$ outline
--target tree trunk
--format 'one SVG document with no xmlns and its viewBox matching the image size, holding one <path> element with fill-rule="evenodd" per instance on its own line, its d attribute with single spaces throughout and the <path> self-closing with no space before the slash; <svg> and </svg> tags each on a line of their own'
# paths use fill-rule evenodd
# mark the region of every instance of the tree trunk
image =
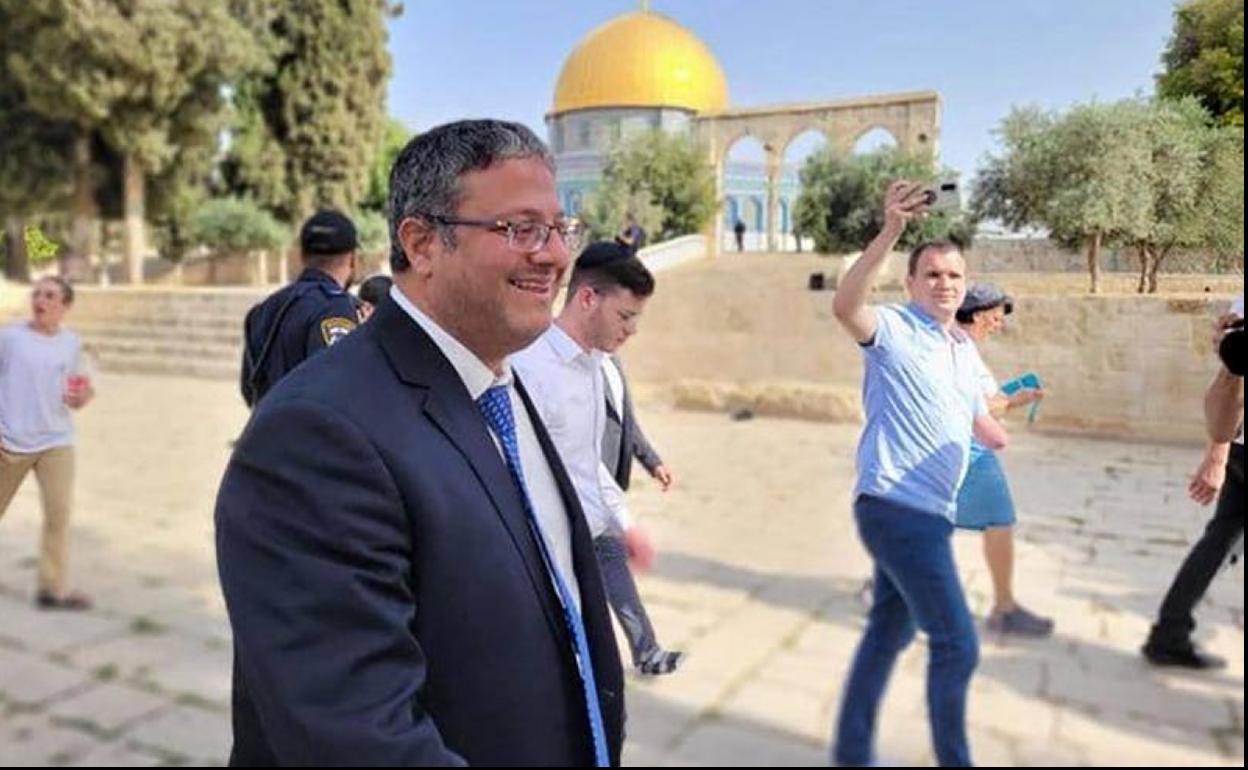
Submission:
<svg viewBox="0 0 1248 770">
<path fill-rule="evenodd" d="M 142 165 L 138 159 L 131 154 L 127 154 L 124 159 L 124 217 L 125 221 L 124 238 L 125 260 L 128 270 L 128 279 L 131 284 L 143 284 L 143 262 L 146 250 L 145 239 L 145 179 Z"/>
<path fill-rule="evenodd" d="M 1137 288 L 1137 293 L 1143 294 L 1146 289 L 1146 279 L 1149 272 L 1150 262 L 1150 253 L 1148 247 L 1143 244 L 1137 244 L 1137 252 L 1140 265 L 1140 270 Z"/>
<path fill-rule="evenodd" d="M 1095 294 L 1099 293 L 1100 289 L 1100 267 L 1099 258 L 1103 234 L 1098 230 L 1090 235 L 1088 241 L 1087 259 L 1090 275 L 1090 293 Z"/>
<path fill-rule="evenodd" d="M 91 129 L 81 126 L 73 148 L 74 179 L 72 239 L 69 257 L 78 264 L 67 265 L 68 271 L 72 275 L 91 264 L 95 259 L 96 246 L 94 236 L 97 215 L 92 164 L 91 141 Z"/>
<path fill-rule="evenodd" d="M 1152 262 L 1148 277 L 1148 293 L 1155 294 L 1158 289 L 1158 277 L 1161 266 L 1171 251 L 1171 248 L 1166 248 L 1157 254 Z"/>
<path fill-rule="evenodd" d="M 16 281 L 28 282 L 30 278 L 29 257 L 25 239 L 25 223 L 23 217 L 11 215 L 5 219 L 5 233 L 7 260 L 5 265 L 4 274 L 6 278 Z"/>
</svg>

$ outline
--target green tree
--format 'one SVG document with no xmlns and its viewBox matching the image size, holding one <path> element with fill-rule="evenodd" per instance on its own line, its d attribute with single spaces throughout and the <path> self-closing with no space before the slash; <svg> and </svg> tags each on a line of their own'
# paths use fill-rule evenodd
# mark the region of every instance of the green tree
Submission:
<svg viewBox="0 0 1248 770">
<path fill-rule="evenodd" d="M 1245 234 L 1244 183 L 1244 130 L 1242 126 L 1220 126 L 1213 131 L 1207 142 L 1203 178 L 1199 185 L 1203 204 L 1200 209 L 1203 221 L 1201 231 L 1204 235 L 1202 247 L 1215 256 L 1214 269 L 1226 270 L 1236 263 L 1242 273 L 1244 261 Z"/>
<path fill-rule="evenodd" d="M 1136 249 L 1140 264 L 1138 292 L 1156 293 L 1158 273 L 1162 265 L 1175 249 L 1199 247 L 1205 243 L 1210 223 L 1204 215 L 1206 207 L 1201 199 L 1202 185 L 1206 180 L 1205 161 L 1212 137 L 1209 116 L 1193 97 L 1176 102 L 1159 101 L 1150 105 L 1148 120 L 1136 128 L 1145 131 L 1151 154 L 1151 186 L 1138 188 L 1139 194 L 1147 196 L 1151 205 L 1143 229 L 1127 235 L 1127 243 Z"/>
<path fill-rule="evenodd" d="M 52 120 L 31 109 L 25 92 L 12 77 L 0 78 L 0 166 L 0 215 L 5 227 L 5 252 L 4 273 L 9 279 L 25 281 L 29 279 L 30 256 L 24 235 L 28 218 L 65 205 L 69 197 L 69 157 L 73 136 L 73 126 L 63 121 Z M 6 62 L 9 48 L 15 42 L 10 34 L 0 35 L 0 62 Z M 1 27 L 7 17 L 0 16 Z"/>
<path fill-rule="evenodd" d="M 1154 181 L 1150 139 L 1148 133 L 1149 105 L 1141 100 L 1125 100 L 1117 103 L 1080 105 L 1061 116 L 1032 109 L 1016 110 L 1004 120 L 998 134 L 1004 146 L 1004 155 L 990 157 L 976 181 L 972 208 L 977 218 L 997 219 L 1012 227 L 1039 226 L 1047 229 L 1052 239 L 1065 246 L 1086 248 L 1091 293 L 1100 291 L 1100 250 L 1109 240 L 1132 241 L 1149 231 Z"/>
<path fill-rule="evenodd" d="M 141 260 L 145 239 L 145 186 L 149 177 L 180 161 L 197 147 L 213 147 L 227 115 L 223 87 L 256 59 L 252 38 L 230 15 L 227 0 L 0 0 L 0 9 L 10 24 L 5 34 L 17 41 L 7 60 L 15 79 L 24 89 L 33 108 L 48 117 L 69 122 L 78 129 L 72 154 L 75 170 L 76 251 L 84 253 L 95 199 L 92 169 L 92 136 L 98 136 L 122 157 L 127 258 L 132 283 L 141 280 Z"/>
<path fill-rule="evenodd" d="M 391 65 L 386 45 L 385 17 L 399 10 L 382 0 L 318 0 L 268 5 L 236 0 L 248 24 L 262 33 L 262 44 L 273 62 L 267 70 L 240 80 L 234 98 L 239 117 L 225 166 L 226 180 L 233 193 L 249 195 L 287 222 L 297 222 L 322 205 L 354 210 L 367 191 L 370 171 L 385 125 L 384 96 Z"/>
<path fill-rule="evenodd" d="M 799 173 L 801 189 L 794 207 L 795 228 L 805 236 L 813 238 L 815 251 L 826 253 L 845 253 L 862 249 L 883 227 L 882 207 L 885 190 L 891 181 L 904 178 L 920 182 L 932 183 L 953 176 L 949 170 L 939 171 L 929 157 L 909 154 L 895 148 L 887 148 L 866 154 L 844 155 L 826 147 L 807 158 Z M 900 244 L 904 249 L 928 240 L 949 239 L 969 247 L 972 233 L 969 220 L 959 212 L 935 212 L 909 226 Z"/>
<path fill-rule="evenodd" d="M 379 145 L 369 170 L 368 182 L 365 193 L 359 205 L 362 210 L 372 211 L 383 215 L 387 212 L 389 189 L 389 176 L 393 163 L 402 150 L 414 135 L 402 122 L 390 117 L 386 123 Z"/>
<path fill-rule="evenodd" d="M 612 184 L 601 184 L 587 196 L 581 216 L 588 229 L 588 240 L 611 240 L 620 234 L 627 217 L 631 213 L 642 228 L 649 234 L 658 235 L 660 240 L 665 212 L 654 200 L 650 191 L 645 188 L 629 191 L 623 184 Z"/>
<path fill-rule="evenodd" d="M 972 208 L 977 219 L 995 219 L 1013 228 L 1032 226 L 1046 228 L 1054 241 L 1067 247 L 1086 249 L 1093 293 L 1099 290 L 1099 251 L 1107 244 L 1135 249 L 1140 261 L 1139 291 L 1156 291 L 1159 271 L 1171 255 L 1184 250 L 1207 249 L 1224 256 L 1242 255 L 1243 211 L 1243 170 L 1242 129 L 1234 127 L 1214 128 L 1201 105 L 1191 97 L 1179 101 L 1132 99 L 1109 104 L 1080 105 L 1063 114 L 1017 109 L 1004 119 L 998 131 L 1005 152 L 988 158 L 977 177 Z"/>
<path fill-rule="evenodd" d="M 1168 98 L 1195 96 L 1213 116 L 1226 124 L 1243 126 L 1244 86 L 1244 0 L 1189 0 L 1176 7 L 1173 34 L 1162 56 L 1164 71 L 1157 77 L 1157 89 L 1160 96 Z"/>
<path fill-rule="evenodd" d="M 196 242 L 219 252 L 236 253 L 281 247 L 290 235 L 273 216 L 249 200 L 230 198 L 219 198 L 207 201 L 197 209 L 190 221 L 190 237 Z"/>
<path fill-rule="evenodd" d="M 631 209 L 641 225 L 647 229 L 652 242 L 700 232 L 704 229 L 716 212 L 714 172 L 704 152 L 690 137 L 653 130 L 628 137 L 613 147 L 604 166 L 601 182 L 584 212 L 592 233 L 615 235 L 624 225 L 624 214 Z M 657 226 L 647 226 L 647 220 L 654 220 L 652 206 L 661 214 Z"/>
</svg>

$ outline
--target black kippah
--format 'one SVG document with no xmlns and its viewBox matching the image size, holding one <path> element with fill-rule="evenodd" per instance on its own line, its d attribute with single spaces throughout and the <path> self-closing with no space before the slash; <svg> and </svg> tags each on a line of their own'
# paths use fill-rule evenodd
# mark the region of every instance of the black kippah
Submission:
<svg viewBox="0 0 1248 770">
<path fill-rule="evenodd" d="M 577 259 L 575 265 L 575 269 L 590 269 L 600 267 L 609 263 L 629 258 L 632 254 L 628 246 L 614 241 L 596 241 L 585 248 Z"/>
</svg>

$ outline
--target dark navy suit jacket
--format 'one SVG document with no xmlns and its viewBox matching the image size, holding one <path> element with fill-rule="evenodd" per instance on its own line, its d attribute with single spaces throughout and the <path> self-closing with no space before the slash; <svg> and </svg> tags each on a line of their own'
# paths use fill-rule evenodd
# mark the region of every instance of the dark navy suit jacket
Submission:
<svg viewBox="0 0 1248 770">
<path fill-rule="evenodd" d="M 577 664 L 558 599 L 528 525 L 519 494 L 476 406 L 448 359 L 396 303 L 385 303 L 363 327 L 282 380 L 261 403 L 236 447 L 220 488 L 216 511 L 219 573 L 234 633 L 235 659 L 233 711 L 235 765 L 593 765 L 593 748 Z M 584 515 L 560 460 L 521 386 L 522 395 L 570 516 L 574 562 L 612 760 L 618 765 L 623 731 L 623 677 L 600 577 Z"/>
</svg>

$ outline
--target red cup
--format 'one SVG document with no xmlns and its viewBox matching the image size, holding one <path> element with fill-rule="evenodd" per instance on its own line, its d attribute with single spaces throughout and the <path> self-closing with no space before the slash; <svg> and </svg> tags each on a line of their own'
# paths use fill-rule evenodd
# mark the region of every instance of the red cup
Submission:
<svg viewBox="0 0 1248 770">
<path fill-rule="evenodd" d="M 89 387 L 89 379 L 86 375 L 80 374 L 70 374 L 67 380 L 67 389 L 70 394 L 77 395 L 86 392 Z"/>
</svg>

